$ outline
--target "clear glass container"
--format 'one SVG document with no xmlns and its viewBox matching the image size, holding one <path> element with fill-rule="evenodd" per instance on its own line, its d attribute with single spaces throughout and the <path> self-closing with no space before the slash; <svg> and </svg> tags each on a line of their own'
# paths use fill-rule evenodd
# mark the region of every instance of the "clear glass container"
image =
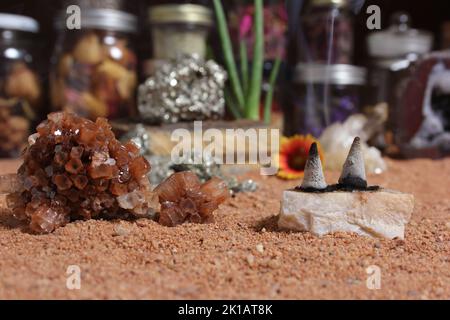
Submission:
<svg viewBox="0 0 450 320">
<path fill-rule="evenodd" d="M 300 19 L 301 28 L 300 43 L 300 62 L 306 62 L 336 64 L 349 64 L 353 63 L 354 40 L 353 23 L 353 17 L 349 7 L 349 0 L 312 0 L 307 6 Z"/>
<path fill-rule="evenodd" d="M 359 112 L 360 104 L 360 95 L 366 79 L 366 69 L 357 66 L 340 64 L 335 65 L 313 64 L 298 64 L 296 68 L 295 85 L 287 100 L 291 100 L 290 103 L 286 101 L 286 106 L 284 124 L 284 134 L 290 136 L 297 134 L 311 134 L 318 138 L 326 127 L 336 122 L 343 122 L 352 114 Z"/>
<path fill-rule="evenodd" d="M 153 59 L 158 60 L 164 60 L 173 59 L 182 54 L 195 54 L 204 60 L 206 53 L 208 35 L 213 22 L 212 11 L 207 7 L 201 5 L 191 4 L 168 4 L 166 5 L 159 5 L 150 7 L 149 12 L 149 21 L 151 25 L 151 31 L 153 51 Z"/>
<path fill-rule="evenodd" d="M 39 30 L 39 24 L 34 19 L 24 16 L 1 13 L 0 18 L 0 138 L 0 157 L 18 157 L 26 145 L 27 139 L 41 112 L 42 92 L 41 82 L 35 67 L 36 52 L 34 52 L 33 43 Z"/>
<path fill-rule="evenodd" d="M 403 105 L 405 89 L 422 57 L 431 51 L 433 44 L 433 35 L 429 32 L 411 28 L 409 15 L 399 11 L 391 17 L 391 25 L 385 30 L 372 33 L 367 38 L 368 51 L 370 56 L 370 64 L 367 91 L 367 105 L 374 105 L 385 102 L 389 105 L 389 116 L 384 135 L 378 138 L 379 143 L 378 147 L 382 149 L 391 156 L 398 156 L 402 145 L 406 143 L 404 128 L 411 125 L 411 119 L 422 118 L 422 111 L 418 107 L 413 113 L 409 104 Z M 418 80 L 419 83 L 425 80 Z"/>
<path fill-rule="evenodd" d="M 391 105 L 395 105 L 395 99 L 393 91 L 397 83 L 408 74 L 408 70 L 422 56 L 431 50 L 433 43 L 433 37 L 431 33 L 424 31 L 411 28 L 409 15 L 405 13 L 400 12 L 395 14 L 391 17 L 391 24 L 386 30 L 372 33 L 367 38 L 368 51 L 370 56 L 369 84 L 371 96 L 368 104 L 374 104 L 383 102 L 387 102 Z"/>
<path fill-rule="evenodd" d="M 52 61 L 52 69 L 50 79 L 51 99 L 54 110 L 66 110 L 93 119 L 100 117 L 105 117 L 111 119 L 124 118 L 135 114 L 135 91 L 137 84 L 137 60 L 133 44 L 134 35 L 137 30 L 137 20 L 135 16 L 124 12 L 111 9 L 91 9 L 83 12 L 80 30 L 70 30 L 65 27 L 65 22 L 58 18 L 56 25 L 59 29 L 59 34 L 55 51 Z"/>
</svg>

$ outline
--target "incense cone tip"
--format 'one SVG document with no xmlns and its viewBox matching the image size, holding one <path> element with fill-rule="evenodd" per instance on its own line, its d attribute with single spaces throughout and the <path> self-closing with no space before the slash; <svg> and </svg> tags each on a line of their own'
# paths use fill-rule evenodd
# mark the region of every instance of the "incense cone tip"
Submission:
<svg viewBox="0 0 450 320">
<path fill-rule="evenodd" d="M 309 157 L 313 157 L 318 156 L 318 152 L 317 143 L 315 142 L 310 146 L 309 153 Z"/>
<path fill-rule="evenodd" d="M 308 157 L 305 168 L 304 174 L 304 178 L 302 183 L 301 188 L 305 189 L 309 189 L 322 190 L 327 187 L 324 177 L 320 157 L 318 151 L 317 144 L 313 143 L 310 148 Z"/>
<path fill-rule="evenodd" d="M 346 160 L 344 164 L 339 183 L 345 185 L 358 188 L 363 188 L 367 187 L 365 168 L 364 160 L 361 148 L 360 139 L 359 137 L 355 137 Z"/>
</svg>

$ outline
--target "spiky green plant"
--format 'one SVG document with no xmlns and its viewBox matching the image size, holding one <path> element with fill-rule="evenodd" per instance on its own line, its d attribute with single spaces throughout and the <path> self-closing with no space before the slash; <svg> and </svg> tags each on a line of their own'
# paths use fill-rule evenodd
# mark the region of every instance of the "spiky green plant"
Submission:
<svg viewBox="0 0 450 320">
<path fill-rule="evenodd" d="M 241 66 L 239 75 L 234 56 L 227 23 L 221 0 L 213 0 L 217 21 L 219 33 L 225 64 L 229 77 L 230 88 L 226 88 L 225 95 L 227 105 L 235 118 L 244 118 L 254 120 L 260 120 L 260 101 L 261 97 L 264 55 L 264 39 L 263 0 L 254 0 L 254 19 L 253 30 L 255 37 L 253 52 L 251 72 L 248 67 L 248 61 L 246 43 L 242 40 L 239 45 L 240 59 Z M 273 92 L 281 61 L 278 57 L 270 74 L 269 84 L 270 88 L 265 98 L 264 107 L 264 121 L 270 123 L 271 108 L 273 97 Z"/>
</svg>

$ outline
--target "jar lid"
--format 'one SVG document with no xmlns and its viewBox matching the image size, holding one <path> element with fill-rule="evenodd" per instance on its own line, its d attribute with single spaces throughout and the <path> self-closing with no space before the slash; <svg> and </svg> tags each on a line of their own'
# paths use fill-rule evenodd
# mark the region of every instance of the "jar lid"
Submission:
<svg viewBox="0 0 450 320">
<path fill-rule="evenodd" d="M 35 33 L 39 32 L 39 23 L 34 19 L 30 17 L 21 15 L 10 14 L 4 13 L 0 13 L 0 28 L 4 29 L 8 29 L 20 31 L 31 32 Z"/>
<path fill-rule="evenodd" d="M 93 28 L 116 31 L 131 33 L 135 33 L 138 29 L 137 24 L 137 18 L 136 16 L 126 12 L 113 9 L 83 9 L 81 12 L 81 28 Z M 62 12 L 55 21 L 56 28 L 61 29 L 65 28 L 65 23 L 67 16 L 66 12 Z"/>
<path fill-rule="evenodd" d="M 300 63 L 296 66 L 295 75 L 295 81 L 299 83 L 321 83 L 319 84 L 327 83 L 335 85 L 364 85 L 366 82 L 366 70 L 365 68 L 352 65 L 342 64 L 335 64 L 331 65 L 321 64 L 316 64 Z"/>
<path fill-rule="evenodd" d="M 207 7 L 201 5 L 189 4 L 183 4 L 179 5 L 173 4 L 167 5 L 160 5 L 149 7 L 148 18 L 151 23 L 191 23 L 204 25 L 211 26 L 213 22 L 212 11 Z"/>
<path fill-rule="evenodd" d="M 313 6 L 334 6 L 341 7 L 346 6 L 350 3 L 349 2 L 348 0 L 313 0 L 312 3 Z"/>
<path fill-rule="evenodd" d="M 405 13 L 396 13 L 391 19 L 391 25 L 387 30 L 375 32 L 369 35 L 367 39 L 368 43 L 368 48 L 369 54 L 373 57 L 388 58 L 405 56 L 412 53 L 421 54 L 425 54 L 431 50 L 433 43 L 433 37 L 431 33 L 426 31 L 410 28 L 410 16 Z"/>
</svg>

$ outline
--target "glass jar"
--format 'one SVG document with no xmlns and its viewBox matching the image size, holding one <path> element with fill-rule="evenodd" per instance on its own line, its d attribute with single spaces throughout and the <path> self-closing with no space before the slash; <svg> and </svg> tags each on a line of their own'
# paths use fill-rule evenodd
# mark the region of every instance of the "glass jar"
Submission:
<svg viewBox="0 0 450 320">
<path fill-rule="evenodd" d="M 0 18 L 0 137 L 0 157 L 18 157 L 26 144 L 27 139 L 41 111 L 42 92 L 41 83 L 35 67 L 35 59 L 36 55 L 33 51 L 32 42 L 39 30 L 39 24 L 34 19 L 24 16 L 1 13 Z"/>
<path fill-rule="evenodd" d="M 311 134 L 318 138 L 326 127 L 336 122 L 343 122 L 351 115 L 359 111 L 360 98 L 360 94 L 362 87 L 365 83 L 366 75 L 366 69 L 351 65 L 298 64 L 296 68 L 295 82 L 295 86 L 290 98 L 292 101 L 285 112 L 284 127 L 285 135 L 290 136 L 297 134 Z"/>
<path fill-rule="evenodd" d="M 379 143 L 378 147 L 382 149 L 390 156 L 398 156 L 404 140 L 402 127 L 411 125 L 411 118 L 422 118 L 422 111 L 418 107 L 416 115 L 403 109 L 402 102 L 404 98 L 404 92 L 414 70 L 423 56 L 430 52 L 433 45 L 433 35 L 429 32 L 411 28 L 409 14 L 399 12 L 392 15 L 390 27 L 385 30 L 372 33 L 368 36 L 367 41 L 370 63 L 367 92 L 367 105 L 374 105 L 385 102 L 389 105 L 389 117 L 384 135 L 378 138 Z"/>
<path fill-rule="evenodd" d="M 430 51 L 433 45 L 433 37 L 431 33 L 426 31 L 411 28 L 409 15 L 405 13 L 400 12 L 394 14 L 391 18 L 391 24 L 387 30 L 371 33 L 367 39 L 368 51 L 371 59 L 369 73 L 369 85 L 371 93 L 369 104 L 373 105 L 378 103 L 387 102 L 391 105 L 395 105 L 395 98 L 394 89 L 397 84 L 409 74 L 409 70 L 415 63 L 422 56 Z"/>
<path fill-rule="evenodd" d="M 306 62 L 336 64 L 351 64 L 353 61 L 354 39 L 353 24 L 353 18 L 350 10 L 348 0 L 312 0 L 305 10 L 301 17 L 300 54 L 301 55 L 300 62 Z"/>
<path fill-rule="evenodd" d="M 206 53 L 208 34 L 213 22 L 212 11 L 205 6 L 193 4 L 169 4 L 167 5 L 159 5 L 150 7 L 149 12 L 149 21 L 151 25 L 151 31 L 153 47 L 153 59 L 162 60 L 174 59 L 183 54 L 196 54 L 204 60 Z"/>
<path fill-rule="evenodd" d="M 136 17 L 128 13 L 111 9 L 85 9 L 82 13 L 81 30 L 70 30 L 65 27 L 65 20 L 59 18 L 56 23 L 59 28 L 59 35 L 54 55 L 52 61 L 52 70 L 50 79 L 52 107 L 56 110 L 63 110 L 73 112 L 79 115 L 93 119 L 100 117 L 115 119 L 135 115 L 135 91 L 137 84 L 137 60 L 133 45 L 133 35 L 137 30 L 137 21 Z"/>
</svg>

